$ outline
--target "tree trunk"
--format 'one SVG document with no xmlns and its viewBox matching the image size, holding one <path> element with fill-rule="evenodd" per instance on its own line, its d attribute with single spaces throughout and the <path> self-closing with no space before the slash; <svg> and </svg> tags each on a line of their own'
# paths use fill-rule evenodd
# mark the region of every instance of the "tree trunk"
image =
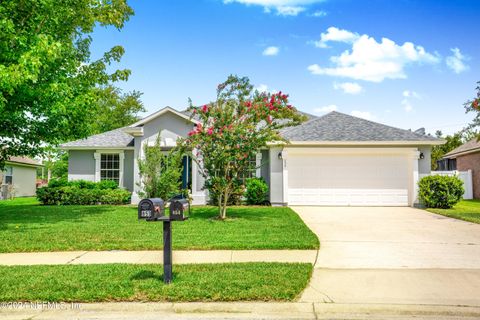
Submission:
<svg viewBox="0 0 480 320">
<path fill-rule="evenodd" d="M 219 219 L 222 219 L 222 211 L 223 207 L 222 196 L 220 192 L 219 192 L 217 205 L 219 210 Z"/>
<path fill-rule="evenodd" d="M 220 218 L 221 220 L 225 220 L 226 218 L 227 205 L 229 197 L 228 194 L 228 189 L 226 189 L 223 198 L 223 203 L 221 203 L 220 214 Z"/>
</svg>

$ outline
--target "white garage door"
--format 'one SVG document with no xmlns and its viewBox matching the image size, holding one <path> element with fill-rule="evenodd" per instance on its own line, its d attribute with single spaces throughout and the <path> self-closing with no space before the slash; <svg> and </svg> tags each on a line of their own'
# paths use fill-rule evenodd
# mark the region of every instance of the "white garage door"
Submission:
<svg viewBox="0 0 480 320">
<path fill-rule="evenodd" d="M 328 205 L 351 206 L 408 206 L 409 174 L 409 162 L 406 155 L 396 154 L 315 154 L 295 154 L 289 152 L 287 163 L 288 173 L 288 204 L 293 205 Z"/>
</svg>

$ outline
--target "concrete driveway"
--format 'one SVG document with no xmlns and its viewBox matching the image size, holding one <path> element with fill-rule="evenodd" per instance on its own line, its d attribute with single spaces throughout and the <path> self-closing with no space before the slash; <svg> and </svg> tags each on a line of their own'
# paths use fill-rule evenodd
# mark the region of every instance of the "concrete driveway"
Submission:
<svg viewBox="0 0 480 320">
<path fill-rule="evenodd" d="M 321 246 L 310 286 L 304 292 L 301 301 L 318 302 L 356 303 L 428 304 L 480 306 L 480 225 L 453 219 L 429 213 L 419 209 L 395 207 L 292 207 L 319 237 Z"/>
</svg>

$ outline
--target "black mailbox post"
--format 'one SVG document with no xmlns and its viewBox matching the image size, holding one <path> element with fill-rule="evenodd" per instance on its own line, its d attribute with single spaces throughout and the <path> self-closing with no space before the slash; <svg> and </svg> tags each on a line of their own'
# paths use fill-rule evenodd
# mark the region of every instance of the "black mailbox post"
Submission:
<svg viewBox="0 0 480 320">
<path fill-rule="evenodd" d="M 188 219 L 190 208 L 188 201 L 184 199 L 172 199 L 170 205 L 170 214 L 165 216 L 165 202 L 159 198 L 142 199 L 138 206 L 138 219 L 143 219 L 147 221 L 163 221 L 163 257 L 164 279 L 165 284 L 171 283 L 172 279 L 172 238 L 171 221 L 182 221 Z"/>
</svg>

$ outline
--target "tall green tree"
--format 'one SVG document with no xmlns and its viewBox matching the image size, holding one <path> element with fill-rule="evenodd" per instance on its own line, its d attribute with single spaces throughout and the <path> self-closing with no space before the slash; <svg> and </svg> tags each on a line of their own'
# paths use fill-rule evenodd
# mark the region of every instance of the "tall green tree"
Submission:
<svg viewBox="0 0 480 320">
<path fill-rule="evenodd" d="M 11 155 L 28 156 L 35 156 L 42 153 L 45 145 L 55 145 L 66 140 L 81 138 L 91 133 L 89 124 L 97 109 L 98 86 L 107 85 L 112 82 L 126 80 L 130 74 L 129 70 L 106 71 L 109 65 L 120 60 L 124 52 L 122 46 L 114 46 L 99 59 L 93 60 L 90 55 L 91 34 L 96 26 L 122 28 L 133 12 L 125 0 L 1 0 L 0 5 L 0 168 L 4 165 L 6 159 Z"/>
<path fill-rule="evenodd" d="M 464 143 L 463 134 L 461 131 L 452 135 L 443 136 L 443 134 L 440 130 L 435 133 L 437 138 L 445 139 L 445 144 L 433 146 L 431 152 L 431 169 L 434 170 L 438 169 L 437 161 L 443 158 L 444 155 L 449 152 L 458 147 Z"/>
<path fill-rule="evenodd" d="M 193 157 L 198 164 L 205 179 L 206 186 L 212 193 L 217 195 L 215 202 L 219 209 L 219 216 L 222 220 L 226 218 L 227 203 L 233 192 L 238 189 L 242 175 L 251 168 L 251 160 L 260 149 L 266 147 L 268 142 L 287 142 L 279 135 L 279 129 L 300 124 L 306 118 L 288 103 L 288 95 L 279 92 L 275 94 L 256 91 L 247 77 L 229 76 L 227 80 L 217 87 L 217 100 L 202 106 L 196 106 L 190 105 L 190 111 L 197 116 L 200 122 L 181 143 L 186 150 L 193 150 Z"/>
<path fill-rule="evenodd" d="M 142 93 L 138 91 L 135 91 L 124 93 L 118 88 L 112 85 L 109 85 L 98 89 L 98 95 L 96 115 L 92 121 L 92 133 L 100 133 L 127 126 L 139 120 L 138 113 L 146 111 L 140 98 L 141 98 Z"/>
</svg>

